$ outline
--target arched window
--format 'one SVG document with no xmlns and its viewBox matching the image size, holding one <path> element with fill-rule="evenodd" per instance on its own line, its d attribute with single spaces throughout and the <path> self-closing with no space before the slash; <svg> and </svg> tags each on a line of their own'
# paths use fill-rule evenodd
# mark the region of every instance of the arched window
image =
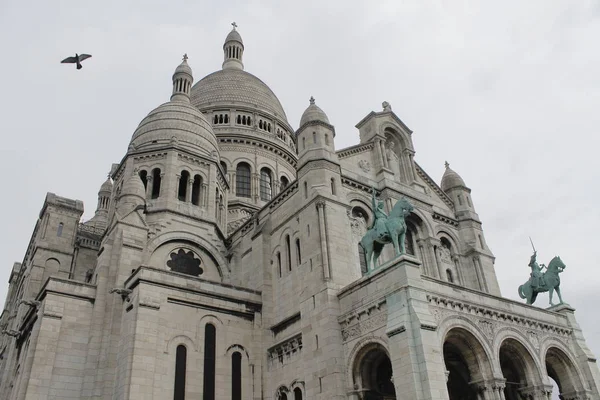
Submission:
<svg viewBox="0 0 600 400">
<path fill-rule="evenodd" d="M 236 123 L 237 121 L 237 124 L 242 124 L 242 118 L 239 114 L 237 117 Z M 244 118 L 244 123 L 245 121 L 245 116 Z"/>
<path fill-rule="evenodd" d="M 194 178 L 192 189 L 192 204 L 199 206 L 200 204 L 201 195 L 202 177 L 199 175 L 195 175 Z"/>
<path fill-rule="evenodd" d="M 259 128 L 262 129 L 263 129 L 263 121 L 261 120 L 259 120 Z"/>
<path fill-rule="evenodd" d="M 300 240 L 298 237 L 295 242 L 296 243 L 296 247 L 297 261 L 298 266 L 302 264 L 301 253 Z"/>
<path fill-rule="evenodd" d="M 139 174 L 140 178 L 142 181 L 145 189 L 147 189 L 147 172 L 146 170 L 142 170 L 138 172 L 140 173 Z"/>
<path fill-rule="evenodd" d="M 336 195 L 336 185 L 334 177 L 333 179 L 332 177 L 330 182 L 331 186 L 331 191 L 332 195 Z"/>
<path fill-rule="evenodd" d="M 329 141 L 328 134 L 325 134 L 325 145 L 329 145 Z"/>
<path fill-rule="evenodd" d="M 453 275 L 451 270 L 450 269 L 446 269 L 446 273 L 448 282 L 453 283 L 454 283 Z"/>
<path fill-rule="evenodd" d="M 282 276 L 282 272 L 281 255 L 279 251 L 276 256 L 277 258 L 278 272 L 280 279 Z"/>
<path fill-rule="evenodd" d="M 59 223 L 57 230 L 57 236 L 59 237 L 63 236 L 62 235 L 64 225 L 61 221 L 61 223 Z"/>
<path fill-rule="evenodd" d="M 260 196 L 261 200 L 266 201 L 270 201 L 272 196 L 272 182 L 271 171 L 267 168 L 262 168 L 260 172 Z"/>
<path fill-rule="evenodd" d="M 204 346 L 205 350 L 204 359 L 203 400 L 215 400 L 215 378 L 216 344 L 216 329 L 214 325 L 209 323 L 205 327 L 205 335 Z"/>
<path fill-rule="evenodd" d="M 152 188 L 151 199 L 155 199 L 159 197 L 160 196 L 161 180 L 161 171 L 159 168 L 155 168 L 152 172 L 153 179 L 152 180 Z"/>
<path fill-rule="evenodd" d="M 304 182 L 304 194 L 305 198 L 308 198 L 308 193 L 307 182 Z"/>
<path fill-rule="evenodd" d="M 288 270 L 290 271 L 292 270 L 292 266 L 291 261 L 292 260 L 291 255 L 291 251 L 290 236 L 288 235 L 286 235 L 286 247 L 288 266 Z"/>
<path fill-rule="evenodd" d="M 316 145 L 317 141 L 316 132 L 313 132 L 313 143 L 315 143 Z"/>
<path fill-rule="evenodd" d="M 223 116 L 221 113 L 219 116 L 219 123 L 223 123 Z"/>
<path fill-rule="evenodd" d="M 214 124 L 218 124 L 219 123 L 219 119 L 218 115 L 215 115 L 214 118 Z"/>
<path fill-rule="evenodd" d="M 251 117 L 247 117 L 247 121 L 246 119 L 247 123 L 247 125 L 250 126 L 251 124 Z"/>
<path fill-rule="evenodd" d="M 182 171 L 180 176 L 178 190 L 178 199 L 181 201 L 186 201 L 186 197 L 188 185 L 189 177 L 190 177 L 189 172 L 185 171 Z"/>
<path fill-rule="evenodd" d="M 294 400 L 302 400 L 302 390 L 301 392 L 300 388 L 295 388 L 294 391 Z"/>
<path fill-rule="evenodd" d="M 232 355 L 232 400 L 242 400 L 242 387 L 241 366 L 241 362 L 242 356 L 240 352 L 234 352 Z"/>
<path fill-rule="evenodd" d="M 282 190 L 289 185 L 289 181 L 285 176 L 281 176 L 280 181 L 280 186 L 281 190 Z"/>
<path fill-rule="evenodd" d="M 302 150 L 304 150 L 306 146 L 306 139 L 304 136 L 302 139 Z"/>
<path fill-rule="evenodd" d="M 224 119 L 224 123 L 229 123 L 229 121 L 228 114 L 225 114 Z"/>
<path fill-rule="evenodd" d="M 174 392 L 174 400 L 185 400 L 186 371 L 187 353 L 187 348 L 183 345 L 179 345 L 176 349 L 175 373 Z"/>
<path fill-rule="evenodd" d="M 239 197 L 244 197 L 251 198 L 251 179 L 250 166 L 246 163 L 241 163 L 237 164 L 236 173 L 236 195 Z"/>
</svg>

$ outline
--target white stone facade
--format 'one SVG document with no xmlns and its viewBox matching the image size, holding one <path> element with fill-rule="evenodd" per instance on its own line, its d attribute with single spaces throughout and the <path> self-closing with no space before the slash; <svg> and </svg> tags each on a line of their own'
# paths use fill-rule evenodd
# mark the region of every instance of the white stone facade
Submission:
<svg viewBox="0 0 600 400">
<path fill-rule="evenodd" d="M 384 102 L 383 112 L 371 112 L 359 122 L 360 144 L 336 151 L 335 129 L 313 98 L 294 132 L 275 94 L 260 80 L 243 70 L 244 43 L 235 28 L 225 39 L 223 68 L 194 84 L 186 56 L 174 74 L 172 99 L 151 112 L 135 131 L 126 154 L 99 191 L 96 216 L 82 224 L 83 203 L 48 193 L 22 263 L 14 263 L 4 310 L 0 318 L 0 398 L 5 399 L 383 399 L 550 399 L 551 378 L 558 382 L 563 399 L 600 399 L 600 373 L 570 306 L 562 305 L 546 310 L 502 298 L 494 270 L 494 256 L 489 249 L 467 185 L 449 166 L 439 186 L 416 162 L 411 131 Z M 397 200 L 405 196 L 415 207 L 408 219 L 407 254 L 396 258 L 391 247 L 384 250 L 380 267 L 367 275 L 358 242 L 373 221 L 372 187 L 389 212 Z"/>
</svg>

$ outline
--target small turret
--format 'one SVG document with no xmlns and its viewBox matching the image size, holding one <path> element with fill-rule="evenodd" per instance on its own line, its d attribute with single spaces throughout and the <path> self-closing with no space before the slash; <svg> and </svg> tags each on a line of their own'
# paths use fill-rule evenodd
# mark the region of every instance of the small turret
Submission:
<svg viewBox="0 0 600 400">
<path fill-rule="evenodd" d="M 239 33 L 236 29 L 237 25 L 234 21 L 232 24 L 233 28 L 226 38 L 225 42 L 223 46 L 224 54 L 224 61 L 222 65 L 222 69 L 235 69 L 242 70 L 244 69 L 243 60 L 244 45 L 241 37 Z"/>
<path fill-rule="evenodd" d="M 137 171 L 134 171 L 132 175 L 124 182 L 119 199 L 117 207 L 118 211 L 128 211 L 130 209 L 145 205 L 145 191 L 144 185 Z"/>
<path fill-rule="evenodd" d="M 172 78 L 173 84 L 173 90 L 171 98 L 171 101 L 181 101 L 189 103 L 190 101 L 190 91 L 192 86 L 193 80 L 193 76 L 192 71 L 187 62 L 187 54 L 184 54 L 182 63 L 177 67 L 174 73 Z"/>
<path fill-rule="evenodd" d="M 441 181 L 441 189 L 452 199 L 455 204 L 456 213 L 471 212 L 477 215 L 470 197 L 471 189 L 467 187 L 464 181 L 460 175 L 450 168 L 449 162 L 445 162 L 445 172 Z"/>
<path fill-rule="evenodd" d="M 109 210 L 110 206 L 113 187 L 113 183 L 109 173 L 107 180 L 102 184 L 98 193 L 98 201 L 97 206 L 94 217 L 85 223 L 85 225 L 90 226 L 101 229 L 105 229 L 108 225 L 109 219 Z"/>
<path fill-rule="evenodd" d="M 315 99 L 311 96 L 309 105 L 302 115 L 300 122 L 300 127 L 297 132 L 297 140 L 299 160 L 298 165 L 298 170 L 309 161 L 319 159 L 325 159 L 338 164 L 339 162 L 334 143 L 335 131 L 333 125 L 331 125 L 327 116 L 323 110 L 315 104 Z"/>
</svg>

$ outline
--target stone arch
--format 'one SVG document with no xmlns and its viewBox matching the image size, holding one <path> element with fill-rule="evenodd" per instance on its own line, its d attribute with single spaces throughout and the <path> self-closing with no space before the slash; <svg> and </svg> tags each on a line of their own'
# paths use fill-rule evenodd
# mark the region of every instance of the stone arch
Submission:
<svg viewBox="0 0 600 400">
<path fill-rule="evenodd" d="M 554 380 L 558 385 L 560 394 L 565 398 L 575 398 L 576 395 L 580 395 L 582 399 L 588 391 L 585 383 L 584 376 L 566 346 L 554 339 L 550 339 L 543 344 L 541 351 L 542 359 L 545 363 L 545 367 L 546 375 Z"/>
<path fill-rule="evenodd" d="M 417 220 L 419 224 L 418 228 L 422 229 L 419 233 L 421 238 L 426 238 L 432 236 L 433 229 L 425 213 L 421 210 L 415 207 L 414 206 L 413 210 L 408 217 L 409 222 L 412 219 Z"/>
<path fill-rule="evenodd" d="M 385 122 L 381 125 L 381 129 L 386 139 L 391 138 L 397 142 L 399 152 L 402 151 L 407 148 L 412 150 L 412 145 L 410 140 L 402 129 L 395 125 L 389 122 Z M 400 153 L 397 155 L 400 156 Z"/>
<path fill-rule="evenodd" d="M 255 173 L 256 171 L 255 164 L 254 166 L 254 161 L 249 158 L 242 156 L 235 158 L 231 163 L 232 169 L 234 172 L 237 168 L 238 164 L 243 163 L 245 163 L 249 165 L 251 174 Z"/>
<path fill-rule="evenodd" d="M 250 359 L 249 354 L 245 347 L 240 344 L 235 343 L 229 346 L 226 350 L 224 355 L 230 357 L 235 351 L 245 354 L 247 360 L 249 361 Z"/>
<path fill-rule="evenodd" d="M 451 400 L 476 398 L 478 388 L 474 385 L 494 379 L 494 373 L 490 349 L 479 329 L 475 328 L 473 323 L 464 319 L 459 319 L 455 316 L 449 316 L 440 331 L 442 340 L 441 346 L 447 375 L 447 388 Z"/>
<path fill-rule="evenodd" d="M 346 367 L 347 373 L 347 382 L 353 382 L 353 367 L 356 363 L 357 356 L 362 348 L 368 345 L 373 343 L 378 344 L 387 349 L 388 345 L 387 341 L 387 337 L 379 337 L 371 335 L 362 338 L 355 344 L 351 350 L 347 359 L 347 363 Z"/>
<path fill-rule="evenodd" d="M 297 391 L 299 391 L 302 399 L 307 399 L 306 395 L 305 386 L 305 382 L 297 379 L 295 379 L 295 380 L 291 382 L 289 386 L 290 392 L 292 395 L 292 399 L 289 400 L 295 400 L 295 396 Z"/>
<path fill-rule="evenodd" d="M 396 399 L 395 387 L 393 381 L 393 372 L 390 355 L 387 346 L 383 344 L 381 340 L 371 340 L 364 343 L 359 342 L 355 347 L 350 366 L 350 382 L 355 389 L 359 390 L 368 395 L 377 396 L 382 396 L 387 399 Z"/>
<path fill-rule="evenodd" d="M 168 242 L 188 242 L 195 245 L 205 253 L 214 263 L 222 279 L 230 273 L 226 259 L 222 257 L 220 250 L 216 248 L 213 244 L 204 238 L 189 232 L 190 231 L 171 231 L 157 236 L 149 242 L 142 259 L 144 265 L 149 263 L 150 260 L 157 249 Z"/>
<path fill-rule="evenodd" d="M 217 315 L 213 314 L 207 314 L 203 316 L 199 319 L 198 326 L 198 331 L 204 330 L 203 329 L 204 325 L 208 323 L 212 323 L 216 326 L 224 326 L 224 324 L 222 320 Z"/>
<path fill-rule="evenodd" d="M 277 387 L 277 388 L 275 392 L 274 399 L 277 400 L 291 400 L 288 395 L 291 393 L 287 386 L 286 387 L 283 383 Z"/>
<path fill-rule="evenodd" d="M 451 245 L 455 253 L 459 253 L 459 247 L 460 241 L 456 235 L 448 230 L 441 226 L 436 226 L 435 229 L 435 234 L 436 238 L 440 239 L 445 238 Z"/>
<path fill-rule="evenodd" d="M 500 365 L 499 366 L 501 373 L 505 380 L 505 385 L 504 394 L 506 400 L 519 400 L 521 396 L 534 391 L 536 387 L 543 385 L 543 380 L 540 367 L 530 348 L 527 341 L 513 330 L 506 329 L 498 334 L 495 341 L 496 346 L 494 350 Z"/>
<path fill-rule="evenodd" d="M 193 339 L 186 335 L 177 335 L 166 341 L 164 353 L 168 354 L 175 349 L 178 345 L 183 344 L 189 349 L 191 349 L 195 352 L 199 351 L 198 347 Z"/>
</svg>

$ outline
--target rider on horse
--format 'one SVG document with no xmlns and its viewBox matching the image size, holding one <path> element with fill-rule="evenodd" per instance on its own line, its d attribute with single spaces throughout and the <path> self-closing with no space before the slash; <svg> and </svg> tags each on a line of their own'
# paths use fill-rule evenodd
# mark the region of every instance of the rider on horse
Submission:
<svg viewBox="0 0 600 400">
<path fill-rule="evenodd" d="M 380 240 L 384 240 L 389 239 L 389 235 L 388 230 L 386 226 L 386 222 L 388 218 L 388 216 L 383 209 L 384 207 L 384 202 L 382 201 L 377 202 L 376 199 L 375 190 L 373 187 L 372 198 L 372 207 L 374 211 L 374 219 L 373 224 L 370 229 L 374 228 Z"/>
<path fill-rule="evenodd" d="M 543 263 L 540 267 L 536 261 L 536 257 L 537 253 L 535 250 L 530 259 L 529 266 L 532 270 L 531 275 L 531 285 L 533 289 L 537 289 L 541 287 L 545 286 L 544 277 L 542 271 L 545 267 Z"/>
</svg>

